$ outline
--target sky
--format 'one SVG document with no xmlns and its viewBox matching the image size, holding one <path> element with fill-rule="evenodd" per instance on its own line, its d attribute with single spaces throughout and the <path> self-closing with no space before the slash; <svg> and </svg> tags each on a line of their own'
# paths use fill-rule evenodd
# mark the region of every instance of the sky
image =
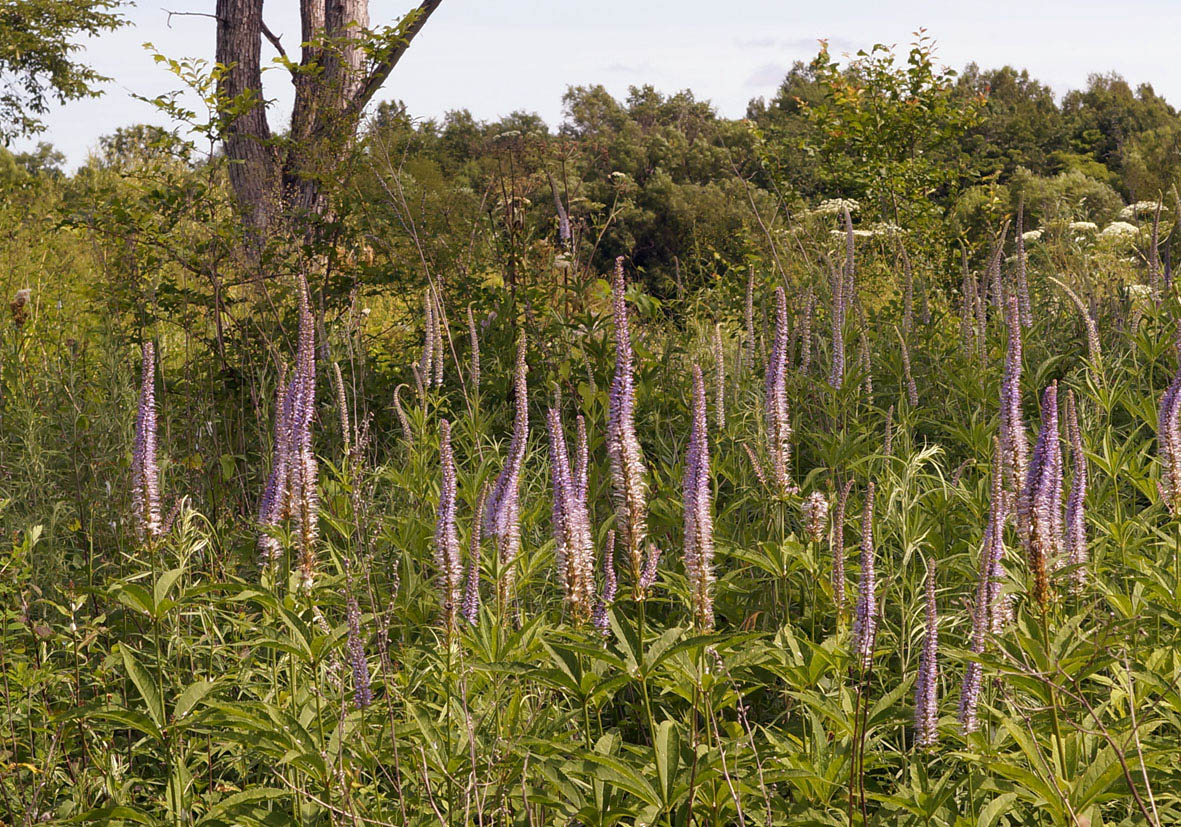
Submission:
<svg viewBox="0 0 1181 827">
<path fill-rule="evenodd" d="M 939 63 L 959 69 L 971 60 L 986 68 L 1008 64 L 1025 69 L 1059 93 L 1084 85 L 1090 73 L 1117 71 L 1135 85 L 1146 81 L 1175 106 L 1181 105 L 1181 71 L 1175 53 L 1181 0 L 1020 0 L 995 0 L 987 4 L 909 0 L 843 0 L 839 3 L 782 0 L 443 0 L 376 99 L 403 99 L 413 117 L 436 118 L 453 109 L 468 108 L 478 119 L 491 120 L 518 110 L 534 111 L 555 127 L 562 119 L 561 97 L 568 86 L 600 83 L 620 98 L 630 85 L 649 84 L 666 93 L 688 88 L 729 117 L 742 116 L 751 97 L 771 96 L 793 61 L 812 58 L 822 37 L 836 56 L 880 43 L 906 45 L 921 26 L 937 41 Z M 47 118 L 48 132 L 13 144 L 18 152 L 46 139 L 66 154 L 71 168 L 83 162 L 101 137 L 124 125 L 147 122 L 168 125 L 167 119 L 136 96 L 153 97 L 181 88 L 179 81 L 154 60 L 145 42 L 169 57 L 213 59 L 215 0 L 141 0 L 125 12 L 132 25 L 85 42 L 84 60 L 112 79 L 101 98 L 57 105 Z M 298 0 L 267 0 L 263 17 L 291 55 L 299 46 Z M 273 102 L 272 128 L 282 129 L 290 114 L 291 84 L 277 66 L 264 74 L 264 95 Z M 413 6 L 413 0 L 370 0 L 372 24 L 391 23 Z M 169 16 L 165 9 L 207 16 Z M 276 55 L 264 41 L 264 63 Z"/>
</svg>

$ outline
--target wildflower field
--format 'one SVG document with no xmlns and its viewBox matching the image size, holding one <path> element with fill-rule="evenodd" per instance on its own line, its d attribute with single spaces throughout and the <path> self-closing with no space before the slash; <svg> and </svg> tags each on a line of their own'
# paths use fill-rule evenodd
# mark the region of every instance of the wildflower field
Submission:
<svg viewBox="0 0 1181 827">
<path fill-rule="evenodd" d="M 989 157 L 986 148 L 948 149 L 963 134 L 992 146 L 988 101 L 932 69 L 930 43 L 920 38 L 906 68 L 876 48 L 846 68 L 817 57 L 799 139 L 774 135 L 775 120 L 724 121 L 693 101 L 636 90 L 626 112 L 593 90 L 571 91 L 572 128 L 555 137 L 518 117 L 470 140 L 415 125 L 389 107 L 350 146 L 316 219 L 259 232 L 231 197 L 233 169 L 149 129 L 125 133 L 69 178 L 0 155 L 2 284 L 10 303 L 0 341 L 0 823 L 195 825 L 953 825 L 957 827 L 1181 824 L 1181 298 L 1170 254 L 1181 207 L 1175 189 L 1136 199 L 1131 160 L 1116 187 L 1091 164 L 1041 175 L 1001 164 L 992 178 L 948 160 Z M 865 126 L 854 81 L 904 104 L 886 115 L 905 137 L 931 112 L 944 128 L 924 156 Z M 828 178 L 784 171 L 804 149 Z M 620 172 L 637 156 L 650 174 Z"/>
</svg>

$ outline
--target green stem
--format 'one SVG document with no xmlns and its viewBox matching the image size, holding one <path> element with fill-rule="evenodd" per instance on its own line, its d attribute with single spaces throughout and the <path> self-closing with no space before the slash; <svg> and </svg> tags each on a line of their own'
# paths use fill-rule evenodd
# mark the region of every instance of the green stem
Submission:
<svg viewBox="0 0 1181 827">
<path fill-rule="evenodd" d="M 1053 682 L 1046 682 L 1049 689 L 1053 733 L 1059 765 L 1059 773 L 1064 777 L 1066 772 L 1066 766 L 1065 747 L 1061 732 L 1056 691 Z M 1053 661 L 1053 655 L 1048 626 L 1048 612 L 1044 608 L 1041 613 L 1041 621 L 1044 643 L 1048 657 Z"/>
<path fill-rule="evenodd" d="M 638 600 L 637 624 L 638 650 L 639 665 L 641 670 L 640 679 L 640 687 L 645 710 L 648 729 L 649 742 L 654 744 L 655 728 L 647 686 L 645 649 L 644 644 L 644 635 L 646 624 L 646 600 Z"/>
</svg>

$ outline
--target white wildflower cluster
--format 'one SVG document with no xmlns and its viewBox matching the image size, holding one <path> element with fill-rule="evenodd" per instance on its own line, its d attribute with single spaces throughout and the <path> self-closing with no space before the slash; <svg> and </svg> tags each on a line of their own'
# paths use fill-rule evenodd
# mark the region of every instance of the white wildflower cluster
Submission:
<svg viewBox="0 0 1181 827">
<path fill-rule="evenodd" d="M 810 212 L 814 215 L 841 215 L 846 208 L 850 214 L 858 212 L 859 207 L 858 201 L 852 199 L 846 199 L 836 198 L 822 201 L 816 208 Z"/>
<path fill-rule="evenodd" d="M 1025 243 L 1030 243 L 1040 241 L 1044 231 L 1041 229 L 1035 229 L 1023 233 L 1022 238 Z"/>
<path fill-rule="evenodd" d="M 1099 229 L 1096 223 L 1088 221 L 1073 221 L 1068 224 L 1068 230 L 1079 233 L 1090 232 L 1095 232 Z"/>
<path fill-rule="evenodd" d="M 1118 215 L 1118 219 L 1130 219 L 1142 214 L 1150 213 L 1155 213 L 1160 206 L 1156 201 L 1138 201 L 1123 208 Z"/>
<path fill-rule="evenodd" d="M 1125 221 L 1115 221 L 1108 225 L 1099 233 L 1099 237 L 1105 239 L 1122 239 L 1135 236 L 1139 233 L 1139 229 L 1134 225 Z"/>
<path fill-rule="evenodd" d="M 902 233 L 902 229 L 897 225 L 889 222 L 882 222 L 869 225 L 852 230 L 854 238 L 888 237 L 897 235 Z M 835 229 L 830 231 L 830 234 L 833 238 L 844 239 L 848 232 L 844 229 Z"/>
<path fill-rule="evenodd" d="M 1146 284 L 1137 284 L 1129 284 L 1126 289 L 1128 297 L 1132 302 L 1147 300 L 1151 295 L 1151 287 Z"/>
</svg>

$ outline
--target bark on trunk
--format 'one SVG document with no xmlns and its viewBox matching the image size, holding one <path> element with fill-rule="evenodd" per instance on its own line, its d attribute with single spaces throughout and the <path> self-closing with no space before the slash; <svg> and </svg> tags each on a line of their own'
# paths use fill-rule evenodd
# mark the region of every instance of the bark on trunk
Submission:
<svg viewBox="0 0 1181 827">
<path fill-rule="evenodd" d="M 216 63 L 231 68 L 218 80 L 219 99 L 225 102 L 220 114 L 226 154 L 230 160 L 229 171 L 230 182 L 252 228 L 262 230 L 270 225 L 277 211 L 277 179 L 278 161 L 267 119 L 261 88 L 260 50 L 261 46 L 263 0 L 217 0 L 216 10 L 217 24 Z"/>
</svg>

